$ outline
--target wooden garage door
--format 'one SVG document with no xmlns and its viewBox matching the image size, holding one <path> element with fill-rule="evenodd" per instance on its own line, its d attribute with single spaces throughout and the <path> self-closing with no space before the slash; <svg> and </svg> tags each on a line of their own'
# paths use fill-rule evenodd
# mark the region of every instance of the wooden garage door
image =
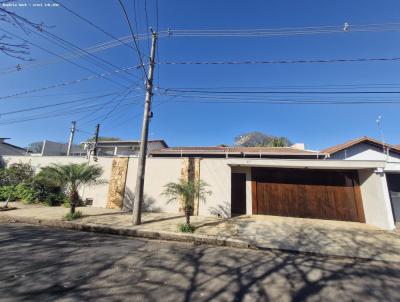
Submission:
<svg viewBox="0 0 400 302">
<path fill-rule="evenodd" d="M 282 169 L 252 168 L 253 188 L 253 214 L 260 214 L 296 217 L 326 219 L 336 220 L 365 222 L 357 173 L 352 171 L 313 170 L 305 169 Z"/>
</svg>

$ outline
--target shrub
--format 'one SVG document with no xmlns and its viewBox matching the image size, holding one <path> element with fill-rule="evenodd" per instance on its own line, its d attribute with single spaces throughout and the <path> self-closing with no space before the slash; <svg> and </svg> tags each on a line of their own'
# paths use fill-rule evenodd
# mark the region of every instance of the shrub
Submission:
<svg viewBox="0 0 400 302">
<path fill-rule="evenodd" d="M 14 191 L 16 198 L 17 199 L 21 200 L 26 203 L 33 203 L 38 202 L 37 197 L 37 193 L 31 186 L 24 184 L 19 184 L 14 187 Z"/>
<path fill-rule="evenodd" d="M 0 170 L 0 186 L 9 185 L 17 185 L 23 183 L 27 184 L 31 182 L 34 176 L 34 170 L 30 163 L 25 163 L 19 162 L 21 163 L 15 163 L 9 166 L 10 167 L 2 168 Z"/>
<path fill-rule="evenodd" d="M 14 186 L 10 185 L 0 186 L 0 200 L 5 201 L 10 197 L 10 201 L 13 201 L 17 199 L 17 197 L 15 193 Z"/>
<path fill-rule="evenodd" d="M 75 213 L 68 213 L 63 217 L 67 220 L 70 221 L 78 219 L 82 217 L 82 212 L 78 211 L 73 212 Z"/>
<path fill-rule="evenodd" d="M 185 223 L 184 224 L 180 224 L 179 227 L 180 232 L 189 233 L 193 233 L 195 231 L 195 227 L 189 224 Z"/>
<path fill-rule="evenodd" d="M 34 190 L 36 193 L 37 200 L 42 202 L 50 206 L 58 206 L 64 203 L 66 196 L 62 191 L 62 188 L 50 182 L 45 181 L 39 177 L 35 177 L 35 178 L 31 185 Z"/>
</svg>

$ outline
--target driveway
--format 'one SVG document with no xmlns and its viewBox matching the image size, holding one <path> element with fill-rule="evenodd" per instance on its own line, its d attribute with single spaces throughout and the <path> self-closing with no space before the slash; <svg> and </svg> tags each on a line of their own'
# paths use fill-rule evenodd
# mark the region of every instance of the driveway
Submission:
<svg viewBox="0 0 400 302">
<path fill-rule="evenodd" d="M 0 293 L 1 301 L 206 301 L 400 301 L 400 264 L 361 259 L 315 256 L 304 254 L 273 251 L 260 251 L 207 246 L 195 246 L 182 243 L 155 241 L 64 230 L 19 224 L 0 224 Z"/>
</svg>

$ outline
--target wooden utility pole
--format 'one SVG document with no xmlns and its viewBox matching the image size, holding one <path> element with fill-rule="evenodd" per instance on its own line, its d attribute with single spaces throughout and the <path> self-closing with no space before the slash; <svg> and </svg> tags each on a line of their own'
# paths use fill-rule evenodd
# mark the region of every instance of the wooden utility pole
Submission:
<svg viewBox="0 0 400 302">
<path fill-rule="evenodd" d="M 151 104 L 153 85 L 153 78 L 157 35 L 155 32 L 152 32 L 152 42 L 148 75 L 148 78 L 146 82 L 146 95 L 144 111 L 142 128 L 141 135 L 141 141 L 140 146 L 138 167 L 137 174 L 136 183 L 133 206 L 132 221 L 133 225 L 137 225 L 141 224 L 141 213 L 143 202 L 145 173 L 145 169 L 147 152 L 148 135 L 149 119 L 151 111 Z"/>
<path fill-rule="evenodd" d="M 67 156 L 70 156 L 71 151 L 73 143 L 75 131 L 76 131 L 76 121 L 72 121 L 72 123 L 70 133 L 69 141 L 67 151 Z"/>
<path fill-rule="evenodd" d="M 95 139 L 93 153 L 94 156 L 97 156 L 97 147 L 99 135 L 99 132 L 100 124 L 97 124 L 96 126 L 95 135 Z"/>
</svg>

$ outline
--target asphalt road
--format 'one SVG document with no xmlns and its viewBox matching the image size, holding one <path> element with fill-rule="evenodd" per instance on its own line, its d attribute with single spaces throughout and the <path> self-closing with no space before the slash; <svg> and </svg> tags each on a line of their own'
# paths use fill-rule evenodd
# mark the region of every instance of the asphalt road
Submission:
<svg viewBox="0 0 400 302">
<path fill-rule="evenodd" d="M 274 251 L 259 251 L 207 246 L 194 246 L 189 244 L 144 240 L 97 234 L 45 228 L 20 224 L 0 224 L 0 301 L 202 301 L 400 301 L 400 264 L 366 260 L 324 257 Z"/>
</svg>

